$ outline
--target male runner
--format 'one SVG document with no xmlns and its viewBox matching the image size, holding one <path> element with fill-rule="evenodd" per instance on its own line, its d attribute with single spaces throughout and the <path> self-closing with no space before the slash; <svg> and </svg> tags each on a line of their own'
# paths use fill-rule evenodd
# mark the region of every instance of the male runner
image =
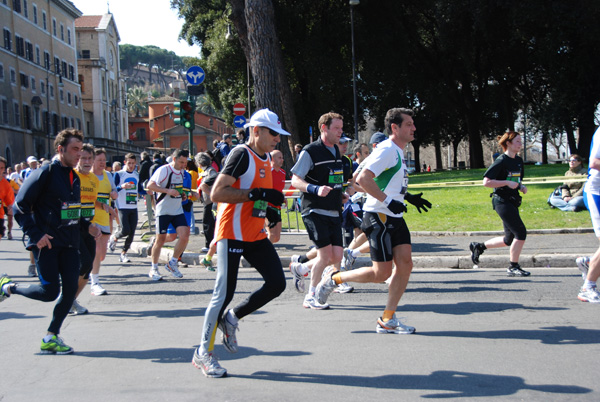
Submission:
<svg viewBox="0 0 600 402">
<path fill-rule="evenodd" d="M 276 206 L 269 203 L 267 210 L 267 231 L 269 240 L 274 244 L 280 240 L 282 227 L 281 214 L 281 205 Z M 282 192 L 285 187 L 286 173 L 282 168 L 284 161 L 282 152 L 278 150 L 273 150 L 270 155 L 271 157 L 271 173 L 273 181 L 273 189 Z"/>
<path fill-rule="evenodd" d="M 421 194 L 413 195 L 407 193 L 408 177 L 403 151 L 407 144 L 413 140 L 416 129 L 413 119 L 413 111 L 409 109 L 395 108 L 388 111 L 385 118 L 385 126 L 390 134 L 390 138 L 380 143 L 367 160 L 364 167 L 357 180 L 359 184 L 368 194 L 364 207 L 363 231 L 370 238 L 372 266 L 349 271 L 335 272 L 322 278 L 316 290 L 316 297 L 320 304 L 325 304 L 329 295 L 337 285 L 343 282 L 372 283 L 381 283 L 391 276 L 386 306 L 382 316 L 377 321 L 376 333 L 408 334 L 416 332 L 414 327 L 403 325 L 395 315 L 398 304 L 406 288 L 412 270 L 411 241 L 409 230 L 403 218 L 403 212 L 407 211 L 404 200 L 408 201 L 418 208 L 431 207 L 429 202 L 421 198 Z M 394 263 L 397 268 L 392 275 Z"/>
<path fill-rule="evenodd" d="M 214 342 L 217 327 L 222 331 L 224 347 L 234 354 L 238 349 L 235 331 L 238 329 L 238 321 L 266 304 L 281 294 L 285 288 L 285 278 L 280 260 L 273 245 L 268 239 L 264 228 L 267 204 L 280 205 L 284 202 L 284 195 L 279 191 L 273 189 L 269 154 L 280 141 L 280 135 L 290 135 L 282 127 L 276 114 L 267 109 L 261 109 L 254 114 L 245 128 L 250 127 L 250 136 L 246 144 L 239 145 L 232 150 L 213 187 L 211 195 L 213 201 L 219 203 L 217 219 L 217 231 L 216 238 L 218 254 L 218 271 L 212 298 L 206 310 L 200 347 L 195 351 L 192 362 L 208 377 L 223 377 L 228 371 L 221 366 L 213 354 Z M 265 282 L 261 288 L 250 294 L 246 300 L 225 312 L 234 295 L 236 286 L 240 260 L 242 256 L 259 272 Z"/>
</svg>

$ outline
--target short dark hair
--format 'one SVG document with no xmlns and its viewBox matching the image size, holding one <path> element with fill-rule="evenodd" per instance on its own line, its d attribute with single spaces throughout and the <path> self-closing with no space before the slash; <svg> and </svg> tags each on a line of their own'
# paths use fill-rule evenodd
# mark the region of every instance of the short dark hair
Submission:
<svg viewBox="0 0 600 402">
<path fill-rule="evenodd" d="M 360 143 L 355 146 L 353 151 L 355 155 L 357 154 L 361 154 L 362 150 L 362 146 L 366 146 L 368 149 L 368 145 L 365 143 Z"/>
<path fill-rule="evenodd" d="M 332 120 L 337 119 L 343 120 L 343 116 L 340 114 L 336 113 L 332 111 L 324 114 L 319 118 L 318 123 L 319 131 L 322 125 L 324 125 L 328 127 L 329 128 L 332 121 Z"/>
<path fill-rule="evenodd" d="M 154 152 L 153 159 L 161 159 L 161 154 L 160 152 L 156 152 L 155 154 Z"/>
<path fill-rule="evenodd" d="M 124 158 L 124 160 L 130 159 L 137 160 L 136 155 L 133 153 L 127 153 Z"/>
<path fill-rule="evenodd" d="M 178 158 L 183 156 L 184 157 L 188 158 L 189 156 L 189 151 L 187 150 L 181 149 L 177 149 L 172 153 L 173 158 Z"/>
<path fill-rule="evenodd" d="M 93 145 L 89 143 L 84 143 L 81 150 L 88 153 L 93 154 L 91 155 L 95 156 L 95 151 Z"/>
<path fill-rule="evenodd" d="M 54 142 L 54 146 L 55 152 L 58 152 L 58 146 L 67 147 L 72 138 L 74 138 L 79 141 L 83 142 L 84 137 L 81 132 L 75 129 L 65 129 L 60 131 L 56 137 Z"/>
<path fill-rule="evenodd" d="M 1 156 L 0 157 L 0 162 L 4 163 L 5 167 L 5 169 L 8 165 L 7 159 Z"/>
<path fill-rule="evenodd" d="M 401 125 L 404 119 L 402 115 L 414 116 L 414 112 L 412 109 L 402 108 L 393 108 L 388 110 L 385 117 L 384 125 L 389 135 L 392 133 L 391 129 L 391 125 L 394 124 Z"/>
<path fill-rule="evenodd" d="M 94 150 L 95 156 L 97 156 L 101 154 L 102 154 L 106 155 L 107 153 L 105 148 L 95 148 Z"/>
</svg>

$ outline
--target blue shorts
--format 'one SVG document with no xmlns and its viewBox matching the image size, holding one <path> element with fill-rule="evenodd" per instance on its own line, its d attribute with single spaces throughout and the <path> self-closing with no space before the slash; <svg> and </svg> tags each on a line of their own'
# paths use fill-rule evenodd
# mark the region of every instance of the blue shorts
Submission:
<svg viewBox="0 0 600 402">
<path fill-rule="evenodd" d="M 171 225 L 175 228 L 182 226 L 188 226 L 188 221 L 183 213 L 178 215 L 168 215 L 158 216 L 156 220 L 156 234 L 167 234 L 169 225 Z"/>
<path fill-rule="evenodd" d="M 184 214 L 187 224 L 187 226 L 190 226 L 190 224 L 192 216 L 192 212 L 185 212 L 184 210 Z M 171 224 L 169 224 L 167 231 L 168 234 L 171 234 L 176 233 L 176 228 Z M 184 225 L 180 225 L 178 226 L 182 226 Z"/>
</svg>

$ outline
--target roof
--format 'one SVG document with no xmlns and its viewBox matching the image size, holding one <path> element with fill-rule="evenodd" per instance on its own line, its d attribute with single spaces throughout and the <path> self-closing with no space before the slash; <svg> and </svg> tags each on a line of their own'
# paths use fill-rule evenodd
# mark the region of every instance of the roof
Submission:
<svg viewBox="0 0 600 402">
<path fill-rule="evenodd" d="M 103 17 L 102 15 L 86 15 L 75 19 L 75 27 L 78 28 L 97 28 L 99 25 Z"/>
</svg>

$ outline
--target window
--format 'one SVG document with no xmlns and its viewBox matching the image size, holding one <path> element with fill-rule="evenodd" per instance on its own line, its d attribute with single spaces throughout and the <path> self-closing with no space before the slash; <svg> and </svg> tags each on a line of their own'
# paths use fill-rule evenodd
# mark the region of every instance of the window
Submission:
<svg viewBox="0 0 600 402">
<path fill-rule="evenodd" d="M 68 90 L 67 92 L 67 101 L 68 105 L 71 105 L 72 100 L 72 96 L 70 92 Z"/>
<path fill-rule="evenodd" d="M 54 57 L 54 71 L 55 73 L 59 73 L 60 71 L 60 61 L 58 57 Z"/>
<path fill-rule="evenodd" d="M 27 0 L 23 0 L 23 11 L 25 18 L 27 18 L 29 17 L 28 8 Z"/>
<path fill-rule="evenodd" d="M 67 28 L 67 42 L 70 46 L 71 44 L 71 32 L 70 28 Z"/>
<path fill-rule="evenodd" d="M 77 124 L 77 130 L 81 131 L 82 127 L 82 123 L 80 119 L 79 118 L 76 120 Z"/>
<path fill-rule="evenodd" d="M 22 73 L 20 73 L 20 84 L 22 88 L 29 88 L 29 78 L 26 74 Z"/>
<path fill-rule="evenodd" d="M 72 81 L 74 81 L 74 67 L 73 65 L 69 65 L 69 72 L 68 79 Z"/>
<path fill-rule="evenodd" d="M 59 100 L 62 102 L 64 102 L 64 90 L 61 88 L 59 88 Z"/>
<path fill-rule="evenodd" d="M 44 54 L 44 68 L 47 70 L 51 69 L 50 68 L 50 57 L 49 53 L 45 51 Z"/>
<path fill-rule="evenodd" d="M 33 10 L 33 20 L 36 25 L 38 25 L 38 18 L 37 7 L 34 3 L 32 10 Z"/>
<path fill-rule="evenodd" d="M 22 9 L 21 8 L 21 0 L 13 0 L 13 10 L 18 13 L 21 13 Z"/>
<path fill-rule="evenodd" d="M 77 95 L 74 95 L 74 103 L 75 107 L 78 107 L 79 105 L 79 99 Z"/>
<path fill-rule="evenodd" d="M 71 117 L 70 120 L 70 127 L 73 128 L 75 127 L 75 122 L 74 118 Z"/>
<path fill-rule="evenodd" d="M 64 60 L 61 64 L 61 75 L 65 78 L 69 77 L 68 76 L 68 73 L 67 64 Z"/>
<path fill-rule="evenodd" d="M 10 51 L 12 51 L 12 37 L 11 33 L 8 29 L 4 28 L 3 33 L 4 31 L 4 48 Z"/>
<path fill-rule="evenodd" d="M 7 99 L 2 99 L 1 105 L 2 109 L 2 123 L 5 124 L 9 124 L 9 116 L 8 103 Z"/>
<path fill-rule="evenodd" d="M 36 90 L 36 82 L 34 77 L 32 76 L 30 77 L 31 81 L 31 89 L 34 93 Z"/>
<path fill-rule="evenodd" d="M 10 81 L 12 85 L 16 85 L 16 71 L 12 68 L 10 68 Z"/>
<path fill-rule="evenodd" d="M 32 61 L 34 60 L 33 45 L 31 42 L 27 41 L 25 43 L 25 55 L 27 59 L 27 60 Z"/>
<path fill-rule="evenodd" d="M 82 59 L 90 59 L 90 50 L 82 50 Z M 10 35 L 10 32 L 9 33 Z M 6 40 L 5 41 L 6 43 Z"/>
<path fill-rule="evenodd" d="M 25 47 L 23 38 L 19 36 L 15 35 L 15 38 L 16 48 L 15 50 L 18 56 L 24 57 L 25 55 Z"/>
<path fill-rule="evenodd" d="M 44 81 L 40 80 L 40 91 L 42 95 L 45 95 L 46 93 L 46 86 Z"/>
<path fill-rule="evenodd" d="M 53 35 L 56 36 L 57 36 L 57 28 L 56 19 L 53 19 L 52 22 Z"/>
<path fill-rule="evenodd" d="M 47 25 L 47 16 L 45 11 L 42 11 L 42 18 L 43 28 L 46 32 L 48 30 Z"/>
<path fill-rule="evenodd" d="M 14 120 L 14 125 L 18 127 L 21 127 L 21 120 L 19 104 L 15 102 L 13 102 Z"/>
<path fill-rule="evenodd" d="M 31 113 L 31 109 L 29 105 L 23 104 L 23 116 L 24 128 L 30 130 L 31 130 L 32 126 Z"/>
<path fill-rule="evenodd" d="M 3 64 L 0 64 L 0 81 L 4 81 L 5 77 Z"/>
<path fill-rule="evenodd" d="M 65 39 L 64 32 L 64 26 L 61 22 L 60 27 L 60 36 L 62 41 L 66 40 Z"/>
<path fill-rule="evenodd" d="M 36 48 L 36 64 L 40 65 L 40 49 L 37 45 Z"/>
<path fill-rule="evenodd" d="M 48 84 L 48 88 L 50 97 L 54 99 L 54 88 L 52 84 Z"/>
</svg>

